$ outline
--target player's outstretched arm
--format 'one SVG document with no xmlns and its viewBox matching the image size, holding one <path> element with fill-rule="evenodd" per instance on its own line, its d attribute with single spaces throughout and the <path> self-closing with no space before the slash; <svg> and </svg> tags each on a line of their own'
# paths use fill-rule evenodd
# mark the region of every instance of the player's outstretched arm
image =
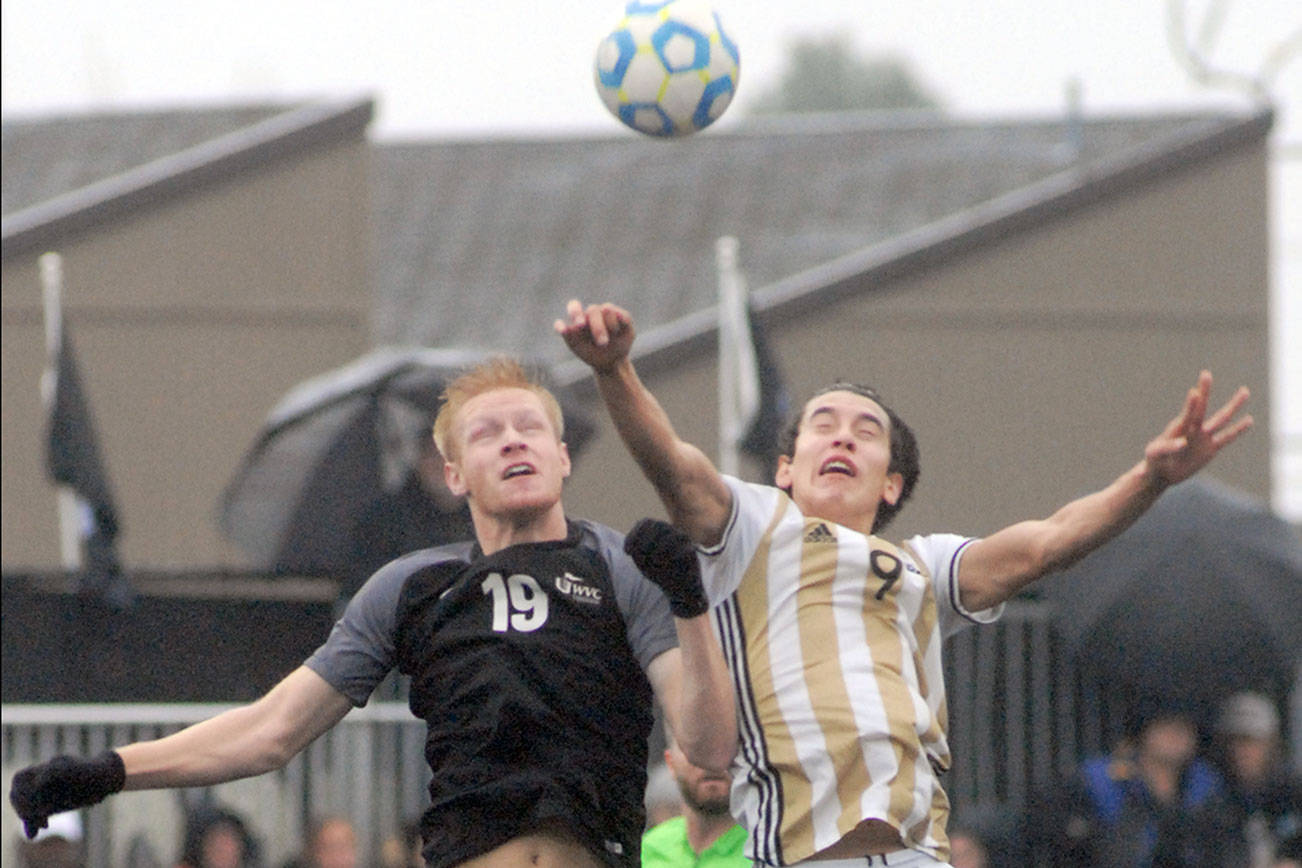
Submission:
<svg viewBox="0 0 1302 868">
<path fill-rule="evenodd" d="M 1106 488 L 1071 502 L 1046 519 L 1015 524 L 967 547 L 960 565 L 959 586 L 964 607 L 975 611 L 1005 601 L 1026 585 L 1051 572 L 1065 568 L 1124 530 L 1149 508 L 1167 488 L 1196 474 L 1254 424 L 1251 415 L 1239 415 L 1249 396 L 1247 387 L 1240 387 L 1223 406 L 1208 416 L 1212 375 L 1203 370 L 1196 385 L 1189 390 L 1180 413 L 1147 446 L 1142 460 Z"/>
<path fill-rule="evenodd" d="M 624 548 L 646 577 L 666 592 L 679 640 L 679 647 L 654 659 L 648 673 L 677 742 L 692 765 L 721 772 L 730 765 L 738 746 L 735 703 L 727 667 L 707 614 L 710 605 L 702 586 L 699 562 L 693 545 L 687 535 L 665 522 L 643 518 L 627 535 Z"/>
<path fill-rule="evenodd" d="M 636 332 L 629 312 L 610 303 L 585 306 L 575 299 L 568 303 L 565 319 L 556 321 L 554 327 L 574 354 L 593 369 L 599 389 L 614 424 L 629 451 L 659 495 L 674 524 L 699 544 L 712 545 L 722 536 L 731 508 L 731 495 L 721 476 L 703 451 L 679 438 L 661 405 L 640 380 L 629 357 Z"/>
<path fill-rule="evenodd" d="M 26 836 L 33 837 L 53 814 L 94 804 L 118 791 L 208 785 L 264 773 L 280 767 L 327 729 L 339 721 L 351 707 L 350 701 L 309 668 L 299 667 L 260 699 L 157 740 L 128 745 L 90 759 L 62 756 L 17 772 L 13 780 L 9 800 L 23 822 Z"/>
</svg>

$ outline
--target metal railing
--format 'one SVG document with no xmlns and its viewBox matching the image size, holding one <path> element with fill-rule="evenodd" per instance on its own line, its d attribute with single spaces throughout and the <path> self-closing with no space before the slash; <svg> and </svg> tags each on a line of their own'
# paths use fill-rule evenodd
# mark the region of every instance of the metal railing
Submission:
<svg viewBox="0 0 1302 868">
<path fill-rule="evenodd" d="M 246 818 L 265 845 L 265 865 L 279 864 L 298 850 L 305 824 L 314 815 L 339 812 L 354 819 L 365 856 L 375 863 L 383 843 L 425 808 L 429 773 L 423 757 L 424 724 L 411 716 L 400 680 L 384 683 L 366 708 L 355 710 L 280 771 L 249 780 L 179 793 L 125 793 L 85 812 L 90 868 L 129 864 L 127 854 L 144 839 L 160 855 L 162 865 L 171 864 L 179 850 L 185 804 L 208 799 L 233 807 Z M 944 782 L 956 811 L 1021 808 L 1032 794 L 1072 771 L 1083 755 L 1110 748 L 1121 732 L 1121 714 L 1097 686 L 1081 681 L 1056 630 L 1049 604 L 1022 600 L 1011 602 L 1001 622 L 960 632 L 946 644 L 945 661 L 953 765 Z M 6 705 L 2 708 L 4 790 L 16 769 L 59 753 L 91 755 L 111 746 L 160 737 L 232 706 L 226 705 Z M 5 846 L 17 835 L 16 819 L 9 810 L 3 812 Z"/>
<path fill-rule="evenodd" d="M 384 701 L 354 710 L 282 769 L 257 778 L 188 791 L 123 793 L 83 812 L 88 868 L 148 863 L 172 865 L 180 851 L 187 807 L 213 801 L 239 812 L 262 845 L 263 865 L 279 865 L 299 851 L 305 827 L 313 816 L 340 813 L 354 821 L 365 862 L 376 863 L 384 840 L 397 835 L 403 822 L 418 815 L 427 801 L 428 770 L 423 755 L 426 728 L 402 702 Z M 3 720 L 3 778 L 5 793 L 16 770 L 61 753 L 92 755 L 113 746 L 159 738 L 234 706 L 213 704 L 141 705 L 92 704 L 5 705 L 0 713 Z M 20 831 L 15 815 L 7 807 L 3 814 L 4 864 L 9 862 Z"/>
</svg>

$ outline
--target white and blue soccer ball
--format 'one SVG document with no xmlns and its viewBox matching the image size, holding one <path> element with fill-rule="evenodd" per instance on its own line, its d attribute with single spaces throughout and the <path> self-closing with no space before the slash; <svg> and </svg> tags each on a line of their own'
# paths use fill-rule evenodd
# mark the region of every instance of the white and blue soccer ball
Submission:
<svg viewBox="0 0 1302 868">
<path fill-rule="evenodd" d="M 738 82 L 739 52 L 708 0 L 672 0 L 652 2 L 626 2 L 622 19 L 598 46 L 594 67 L 595 84 L 604 105 L 620 121 L 638 132 L 657 137 L 686 136 L 717 121 L 733 98 Z"/>
</svg>

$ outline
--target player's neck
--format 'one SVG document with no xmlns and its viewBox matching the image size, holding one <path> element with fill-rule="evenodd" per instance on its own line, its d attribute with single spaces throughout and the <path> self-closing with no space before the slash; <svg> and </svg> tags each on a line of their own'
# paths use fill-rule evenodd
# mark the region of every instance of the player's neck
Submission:
<svg viewBox="0 0 1302 868">
<path fill-rule="evenodd" d="M 509 515 L 487 515 L 472 508 L 472 516 L 477 540 L 483 554 L 489 555 L 516 544 L 562 540 L 567 536 L 568 530 L 562 504 L 558 502 L 543 511 Z"/>
<path fill-rule="evenodd" d="M 851 508 L 842 501 L 827 499 L 823 500 L 805 499 L 801 501 L 796 501 L 797 506 L 806 518 L 816 518 L 826 520 L 870 536 L 875 522 L 875 511 L 870 515 L 858 510 Z"/>
</svg>

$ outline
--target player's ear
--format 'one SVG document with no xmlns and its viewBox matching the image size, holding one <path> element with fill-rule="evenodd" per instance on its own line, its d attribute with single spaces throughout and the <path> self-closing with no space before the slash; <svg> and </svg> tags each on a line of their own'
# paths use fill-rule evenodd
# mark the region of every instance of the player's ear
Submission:
<svg viewBox="0 0 1302 868">
<path fill-rule="evenodd" d="M 568 450 L 568 445 L 563 441 L 559 443 L 559 448 L 562 466 L 563 478 L 568 478 L 572 469 L 572 462 Z"/>
<path fill-rule="evenodd" d="M 774 484 L 778 489 L 789 490 L 791 486 L 791 457 L 787 455 L 779 455 L 777 459 L 777 464 L 774 475 Z"/>
<path fill-rule="evenodd" d="M 882 499 L 887 503 L 893 506 L 896 505 L 903 491 L 903 475 L 897 472 L 887 473 L 882 492 Z"/>
<path fill-rule="evenodd" d="M 467 495 L 468 491 L 458 463 L 450 461 L 445 461 L 443 468 L 445 482 L 449 491 L 454 495 L 459 497 Z"/>
</svg>

